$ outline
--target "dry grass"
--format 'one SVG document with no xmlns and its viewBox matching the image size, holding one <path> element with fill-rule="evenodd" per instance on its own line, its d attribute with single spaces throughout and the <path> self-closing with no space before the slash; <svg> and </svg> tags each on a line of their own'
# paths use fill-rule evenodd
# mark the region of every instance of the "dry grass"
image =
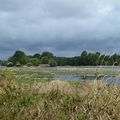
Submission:
<svg viewBox="0 0 120 120">
<path fill-rule="evenodd" d="M 120 89 L 119 87 L 106 85 L 100 82 L 101 81 L 96 81 L 88 83 L 81 84 L 77 83 L 73 83 L 73 84 L 63 81 L 57 80 L 58 81 L 53 81 L 46 83 L 38 83 L 31 85 L 19 83 L 15 81 L 5 79 L 7 80 L 0 80 L 0 119 L 3 120 L 119 120 L 120 118 Z"/>
</svg>

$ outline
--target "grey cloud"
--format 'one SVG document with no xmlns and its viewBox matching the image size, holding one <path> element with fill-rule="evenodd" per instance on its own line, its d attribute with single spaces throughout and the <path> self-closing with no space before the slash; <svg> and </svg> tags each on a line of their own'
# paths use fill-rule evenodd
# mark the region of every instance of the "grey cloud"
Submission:
<svg viewBox="0 0 120 120">
<path fill-rule="evenodd" d="M 0 3 L 0 48 L 1 52 L 0 59 L 6 58 L 17 49 L 25 50 L 27 53 L 32 54 L 36 52 L 40 52 L 45 50 L 49 50 L 53 52 L 57 55 L 69 55 L 67 56 L 76 55 L 83 50 L 96 51 L 108 51 L 106 52 L 114 51 L 119 52 L 119 48 L 120 42 L 119 43 L 120 35 L 119 33 L 120 29 L 120 19 L 119 15 L 120 9 L 120 2 L 117 0 L 105 0 L 107 1 L 101 0 L 102 1 L 96 0 L 90 0 L 92 1 L 86 0 L 33 0 L 1 0 Z"/>
</svg>

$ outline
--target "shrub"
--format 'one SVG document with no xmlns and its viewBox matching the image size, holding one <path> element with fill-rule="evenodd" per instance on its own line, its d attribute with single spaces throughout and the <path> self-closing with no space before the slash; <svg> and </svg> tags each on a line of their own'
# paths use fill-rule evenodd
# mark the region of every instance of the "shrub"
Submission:
<svg viewBox="0 0 120 120">
<path fill-rule="evenodd" d="M 57 66 L 57 62 L 53 59 L 49 61 L 49 65 L 50 67 L 54 67 Z"/>
<path fill-rule="evenodd" d="M 41 64 L 48 64 L 49 63 L 49 59 L 46 55 L 45 57 L 42 57 L 41 62 Z"/>
<path fill-rule="evenodd" d="M 18 61 L 16 64 L 17 67 L 20 67 L 21 65 Z"/>
<path fill-rule="evenodd" d="M 40 62 L 38 58 L 31 58 L 31 60 L 30 60 L 33 66 L 39 66 Z"/>
<path fill-rule="evenodd" d="M 29 67 L 34 65 L 30 62 L 28 63 L 27 64 L 28 68 Z"/>
<path fill-rule="evenodd" d="M 6 65 L 7 67 L 11 67 L 14 66 L 12 62 L 7 62 Z"/>
<path fill-rule="evenodd" d="M 16 51 L 12 57 L 8 58 L 8 60 L 14 64 L 15 66 L 17 61 L 18 62 L 22 65 L 24 65 L 28 63 L 29 62 L 29 58 L 28 57 L 24 52 L 20 51 Z"/>
</svg>

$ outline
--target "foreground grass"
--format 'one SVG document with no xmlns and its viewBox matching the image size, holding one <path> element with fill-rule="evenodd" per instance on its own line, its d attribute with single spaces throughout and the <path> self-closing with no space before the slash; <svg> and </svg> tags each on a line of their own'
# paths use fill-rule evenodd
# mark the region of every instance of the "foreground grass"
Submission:
<svg viewBox="0 0 120 120">
<path fill-rule="evenodd" d="M 42 82 L 31 84 L 27 84 L 6 78 L 4 79 L 0 79 L 0 119 L 3 120 L 119 120 L 120 116 L 120 88 L 118 87 L 106 85 L 98 81 L 93 81 L 95 82 L 81 84 L 62 81 L 57 80 L 43 83 Z"/>
</svg>

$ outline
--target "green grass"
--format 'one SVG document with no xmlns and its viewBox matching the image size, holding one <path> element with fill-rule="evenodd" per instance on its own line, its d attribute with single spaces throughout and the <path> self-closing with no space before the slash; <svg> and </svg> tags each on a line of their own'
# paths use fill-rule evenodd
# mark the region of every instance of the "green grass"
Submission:
<svg viewBox="0 0 120 120">
<path fill-rule="evenodd" d="M 46 74 L 41 71 L 37 73 L 32 71 L 8 70 L 1 70 L 0 73 L 0 120 L 119 120 L 120 116 L 120 88 L 116 86 L 113 86 L 107 85 L 99 81 L 93 81 L 86 83 L 82 83 L 71 81 L 68 82 L 64 81 L 50 79 L 46 78 L 47 75 L 51 75 L 53 73 Z"/>
<path fill-rule="evenodd" d="M 37 72 L 32 71 L 28 70 L 0 70 L 0 79 L 5 79 L 14 80 L 20 82 L 31 84 L 35 83 L 36 82 L 48 82 L 52 80 L 54 79 L 50 77 L 52 75 L 49 73 L 45 73 L 41 71 L 37 73 Z"/>
<path fill-rule="evenodd" d="M 76 69 L 69 68 L 71 69 L 67 68 L 69 69 L 63 69 L 65 68 L 59 69 L 60 68 L 56 69 L 52 69 L 48 68 L 40 69 L 42 71 L 43 70 L 49 72 L 47 73 L 52 73 L 56 75 L 62 75 L 66 74 L 77 75 L 84 75 L 91 74 L 95 75 L 97 71 L 98 74 L 103 74 L 108 75 L 115 76 L 119 75 L 119 71 L 109 70 L 97 69 L 97 65 L 96 68 L 89 68 L 85 69 L 87 68 L 82 68 L 82 67 L 76 70 Z M 40 70 L 38 69 L 37 69 L 38 71 Z"/>
</svg>

